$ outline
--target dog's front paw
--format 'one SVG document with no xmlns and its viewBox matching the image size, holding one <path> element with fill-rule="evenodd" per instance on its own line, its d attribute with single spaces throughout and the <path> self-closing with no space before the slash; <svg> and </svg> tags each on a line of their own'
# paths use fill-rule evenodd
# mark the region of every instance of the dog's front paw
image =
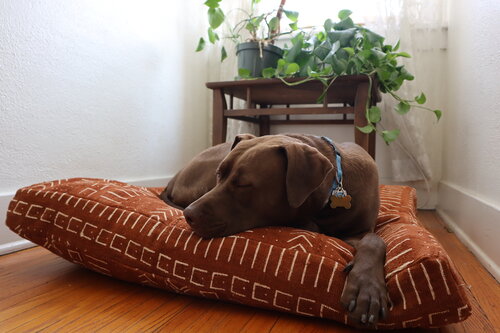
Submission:
<svg viewBox="0 0 500 333">
<path fill-rule="evenodd" d="M 378 267 L 362 268 L 355 265 L 346 267 L 350 272 L 348 273 L 346 285 L 341 298 L 341 303 L 349 312 L 349 316 L 352 322 L 356 325 L 373 326 L 381 319 L 387 318 L 387 306 L 388 304 L 387 291 L 383 274 L 383 270 Z"/>
</svg>

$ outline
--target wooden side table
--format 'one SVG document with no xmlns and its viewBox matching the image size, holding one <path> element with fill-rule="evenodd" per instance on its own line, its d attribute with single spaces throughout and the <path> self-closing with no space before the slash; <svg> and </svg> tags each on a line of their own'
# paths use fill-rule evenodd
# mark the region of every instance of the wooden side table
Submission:
<svg viewBox="0 0 500 333">
<path fill-rule="evenodd" d="M 225 142 L 227 130 L 227 119 L 230 118 L 259 124 L 260 135 L 268 135 L 270 131 L 270 126 L 276 124 L 348 124 L 362 127 L 368 125 L 365 115 L 369 94 L 369 79 L 366 75 L 339 76 L 331 86 L 322 104 L 316 104 L 317 99 L 323 91 L 323 85 L 316 80 L 294 86 L 288 86 L 278 79 L 263 79 L 216 82 L 209 82 L 205 85 L 213 91 L 213 145 Z M 365 134 L 361 132 L 354 127 L 355 141 L 375 158 L 375 133 Z M 343 114 L 343 119 L 290 119 L 290 115 L 311 115 L 313 114 Z M 374 82 L 371 91 L 370 105 L 374 105 L 382 99 L 376 83 Z M 234 109 L 234 97 L 246 101 L 246 106 L 242 109 Z M 286 119 L 271 119 L 270 115 L 286 115 Z M 354 114 L 354 119 L 347 119 L 347 114 Z M 289 79 L 289 82 L 295 82 L 301 79 Z M 329 106 L 335 104 L 343 104 L 343 106 Z M 318 106 L 305 106 L 314 103 Z M 229 104 L 226 99 L 227 94 L 229 98 Z M 298 106 L 291 109 L 291 105 Z"/>
</svg>

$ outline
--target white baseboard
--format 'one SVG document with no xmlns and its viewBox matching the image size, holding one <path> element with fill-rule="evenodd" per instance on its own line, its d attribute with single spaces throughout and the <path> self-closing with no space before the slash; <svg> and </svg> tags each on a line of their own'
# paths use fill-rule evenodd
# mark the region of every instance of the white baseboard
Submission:
<svg viewBox="0 0 500 333">
<path fill-rule="evenodd" d="M 6 254 L 35 246 L 36 244 L 33 243 L 20 237 L 10 230 L 5 224 L 5 219 L 9 202 L 11 201 L 15 194 L 16 193 L 0 193 L 0 216 L 5 217 L 1 221 L 0 228 L 0 255 Z M 169 176 L 167 177 L 157 177 L 137 179 L 118 179 L 121 181 L 135 186 L 156 187 L 164 187 L 173 176 Z"/>
<path fill-rule="evenodd" d="M 20 240 L 11 242 L 4 244 L 0 244 L 0 256 L 6 254 L 33 247 L 37 245 L 27 240 L 22 239 Z"/>
<path fill-rule="evenodd" d="M 135 186 L 154 187 L 165 187 L 173 176 L 165 176 L 167 177 L 163 177 L 143 178 L 137 179 L 119 180 L 124 182 Z"/>
<path fill-rule="evenodd" d="M 500 207 L 483 199 L 456 185 L 442 180 L 439 185 L 439 202 L 437 207 L 437 211 L 444 221 L 460 240 L 477 258 L 490 273 L 494 276 L 497 281 L 500 281 L 500 242 L 497 240 L 500 235 Z"/>
</svg>

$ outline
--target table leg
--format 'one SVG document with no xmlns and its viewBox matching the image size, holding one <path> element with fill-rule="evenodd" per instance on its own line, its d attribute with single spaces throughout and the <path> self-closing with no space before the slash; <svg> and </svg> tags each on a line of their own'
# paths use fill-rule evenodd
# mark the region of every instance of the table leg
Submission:
<svg viewBox="0 0 500 333">
<path fill-rule="evenodd" d="M 260 117 L 259 115 L 259 134 L 260 136 L 269 135 L 270 133 L 270 116 L 265 115 L 261 115 Z"/>
<path fill-rule="evenodd" d="M 227 109 L 224 93 L 222 89 L 213 89 L 213 118 L 212 120 L 213 124 L 212 145 L 215 145 L 226 142 L 227 126 L 227 119 L 224 115 L 224 110 Z"/>
<path fill-rule="evenodd" d="M 375 154 L 374 145 L 372 150 L 370 148 L 370 134 L 365 134 L 360 131 L 355 127 L 363 127 L 369 124 L 366 118 L 366 108 L 368 100 L 369 92 L 369 82 L 365 82 L 359 84 L 357 89 L 354 106 L 354 130 L 355 142 L 367 151 L 375 159 L 374 152 Z"/>
<path fill-rule="evenodd" d="M 375 159 L 376 151 L 375 147 L 376 139 L 376 133 L 375 131 L 369 134 L 369 144 L 368 151 L 371 156 Z"/>
<path fill-rule="evenodd" d="M 270 133 L 270 116 L 268 115 L 262 115 L 260 116 L 259 117 L 259 136 L 269 135 Z M 260 106 L 261 110 L 263 108 L 267 108 L 270 106 L 263 104 L 261 104 Z"/>
</svg>

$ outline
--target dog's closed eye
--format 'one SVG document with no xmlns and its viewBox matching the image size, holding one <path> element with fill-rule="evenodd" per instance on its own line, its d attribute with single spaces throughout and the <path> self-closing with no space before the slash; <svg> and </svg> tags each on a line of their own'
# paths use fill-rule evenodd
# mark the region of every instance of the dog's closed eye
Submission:
<svg viewBox="0 0 500 333">
<path fill-rule="evenodd" d="M 239 188 L 247 188 L 252 186 L 252 184 L 248 183 L 242 183 L 244 184 L 238 183 L 236 183 L 235 186 Z"/>
<path fill-rule="evenodd" d="M 243 177 L 239 176 L 240 177 L 235 177 L 232 182 L 233 185 L 238 188 L 247 188 L 252 186 L 252 183 L 248 180 Z"/>
</svg>

